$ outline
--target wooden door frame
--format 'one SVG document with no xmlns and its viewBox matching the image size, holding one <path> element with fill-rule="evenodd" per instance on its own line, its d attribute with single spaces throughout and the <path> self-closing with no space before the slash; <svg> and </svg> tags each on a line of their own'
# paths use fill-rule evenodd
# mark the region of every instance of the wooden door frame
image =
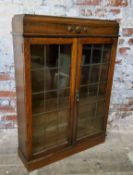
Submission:
<svg viewBox="0 0 133 175">
<path fill-rule="evenodd" d="M 115 62 L 115 58 L 117 43 L 117 38 L 102 38 L 104 37 L 95 38 L 90 37 L 88 38 L 79 38 L 77 42 L 77 53 L 78 56 L 77 61 L 78 59 L 77 65 L 76 76 L 76 80 L 75 91 L 78 90 L 79 90 L 80 82 L 80 75 L 81 75 L 80 71 L 80 67 L 82 59 L 82 54 L 83 44 L 112 44 L 111 55 L 110 59 L 111 61 L 110 65 L 109 66 L 108 76 L 107 81 L 106 93 L 105 98 L 105 108 L 104 125 L 104 129 L 103 133 L 106 134 L 107 123 L 109 108 L 110 98 L 112 86 L 113 75 Z M 74 126 L 75 124 L 74 129 L 75 131 L 73 133 L 73 142 L 74 144 L 79 143 L 83 141 L 89 140 L 87 139 L 90 137 L 94 137 L 100 134 L 96 134 L 77 141 L 76 139 L 77 133 L 78 109 L 78 102 L 76 102 L 76 96 L 74 101 L 75 105 L 75 112 L 74 119 L 75 121 Z"/>
<path fill-rule="evenodd" d="M 77 56 L 76 55 L 77 39 L 69 38 L 31 38 L 27 37 L 29 38 L 24 38 L 24 50 L 25 72 L 25 95 L 26 113 L 26 126 L 27 124 L 26 131 L 27 135 L 26 140 L 28 146 L 27 147 L 27 155 L 28 160 L 32 160 L 42 156 L 50 153 L 50 151 L 46 152 L 48 153 L 43 152 L 35 155 L 33 157 L 32 150 L 32 101 L 31 76 L 31 60 L 30 45 L 35 44 L 70 44 L 72 45 L 71 52 L 71 58 L 70 83 L 70 112 L 68 128 L 68 135 L 69 137 L 68 144 L 70 147 L 72 143 L 73 121 L 74 123 L 73 116 L 73 108 L 74 100 L 73 100 L 75 93 L 74 94 L 75 84 L 76 66 L 76 60 Z M 51 149 L 54 151 L 56 151 L 56 149 Z M 62 146 L 61 148 L 63 149 L 64 147 Z"/>
</svg>

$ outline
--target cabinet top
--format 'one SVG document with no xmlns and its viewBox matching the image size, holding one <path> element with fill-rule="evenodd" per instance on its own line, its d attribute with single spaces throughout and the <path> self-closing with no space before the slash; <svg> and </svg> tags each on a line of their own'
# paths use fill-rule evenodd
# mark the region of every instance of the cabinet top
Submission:
<svg viewBox="0 0 133 175">
<path fill-rule="evenodd" d="M 26 14 L 22 15 L 15 15 L 12 20 L 12 31 L 13 35 L 22 35 L 25 37 L 42 37 L 40 36 L 49 37 L 80 37 L 91 36 L 96 37 L 100 36 L 105 37 L 118 37 L 119 28 L 119 24 L 115 21 L 111 20 L 102 20 L 81 18 L 61 17 L 49 16 L 35 15 L 31 15 Z"/>
</svg>

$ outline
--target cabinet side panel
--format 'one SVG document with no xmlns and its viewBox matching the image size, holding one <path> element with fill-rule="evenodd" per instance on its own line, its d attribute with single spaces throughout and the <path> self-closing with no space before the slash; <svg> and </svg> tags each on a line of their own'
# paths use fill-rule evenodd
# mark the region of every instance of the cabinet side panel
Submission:
<svg viewBox="0 0 133 175">
<path fill-rule="evenodd" d="M 25 157 L 26 155 L 26 121 L 25 104 L 25 87 L 24 70 L 24 65 L 23 48 L 22 50 L 23 44 L 23 38 L 20 36 L 13 36 L 14 55 L 15 67 L 16 86 L 17 104 L 17 112 L 18 130 L 18 149 L 22 152 Z"/>
</svg>

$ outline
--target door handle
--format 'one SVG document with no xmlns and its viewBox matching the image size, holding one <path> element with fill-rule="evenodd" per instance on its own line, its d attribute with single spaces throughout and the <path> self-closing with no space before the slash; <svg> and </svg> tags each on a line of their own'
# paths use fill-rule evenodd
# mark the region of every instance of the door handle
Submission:
<svg viewBox="0 0 133 175">
<path fill-rule="evenodd" d="M 79 90 L 76 90 L 76 101 L 79 102 Z"/>
</svg>

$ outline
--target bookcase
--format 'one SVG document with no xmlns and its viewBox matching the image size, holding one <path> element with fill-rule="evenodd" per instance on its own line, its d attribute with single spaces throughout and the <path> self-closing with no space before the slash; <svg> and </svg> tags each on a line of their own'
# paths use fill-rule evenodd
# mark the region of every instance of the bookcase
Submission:
<svg viewBox="0 0 133 175">
<path fill-rule="evenodd" d="M 111 90 L 114 68 L 117 43 L 119 26 L 116 21 L 100 20 L 94 20 L 74 18 L 60 17 L 54 17 L 34 15 L 14 15 L 12 22 L 15 67 L 16 81 L 17 102 L 18 124 L 18 153 L 28 171 L 44 166 L 73 154 L 84 150 L 97 144 L 104 142 L 106 135 L 106 130 Z"/>
</svg>

